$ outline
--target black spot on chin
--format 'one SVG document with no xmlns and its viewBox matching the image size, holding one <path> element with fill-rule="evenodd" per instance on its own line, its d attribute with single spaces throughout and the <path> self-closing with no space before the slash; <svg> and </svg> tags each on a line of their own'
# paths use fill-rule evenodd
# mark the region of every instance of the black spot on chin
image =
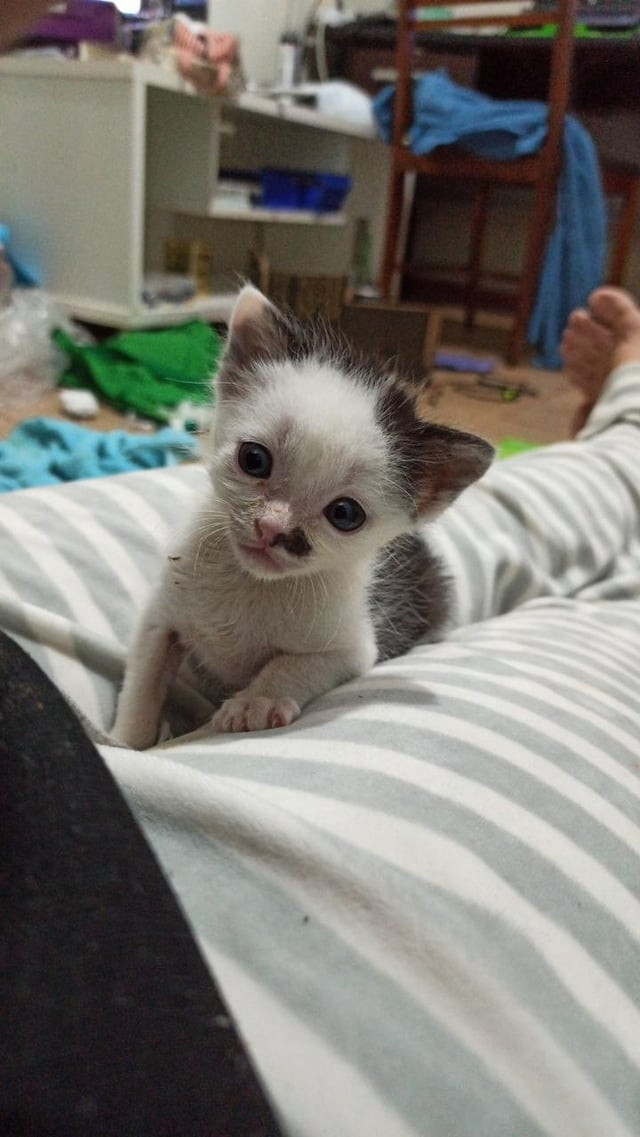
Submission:
<svg viewBox="0 0 640 1137">
<path fill-rule="evenodd" d="M 272 547 L 280 545 L 288 552 L 293 555 L 301 558 L 310 554 L 312 547 L 302 528 L 297 527 L 289 533 L 282 533 L 277 536 L 272 543 Z"/>
</svg>

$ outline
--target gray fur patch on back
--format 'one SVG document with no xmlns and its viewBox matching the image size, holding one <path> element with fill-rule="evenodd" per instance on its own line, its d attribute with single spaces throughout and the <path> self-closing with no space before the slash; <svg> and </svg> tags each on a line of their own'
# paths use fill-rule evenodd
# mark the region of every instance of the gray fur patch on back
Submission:
<svg viewBox="0 0 640 1137">
<path fill-rule="evenodd" d="M 423 538 L 414 533 L 397 537 L 381 553 L 376 564 L 370 595 L 370 602 L 378 649 L 378 659 L 382 661 L 401 655 L 419 642 L 434 640 L 442 635 L 449 615 L 450 586 L 439 559 L 431 552 Z"/>
</svg>

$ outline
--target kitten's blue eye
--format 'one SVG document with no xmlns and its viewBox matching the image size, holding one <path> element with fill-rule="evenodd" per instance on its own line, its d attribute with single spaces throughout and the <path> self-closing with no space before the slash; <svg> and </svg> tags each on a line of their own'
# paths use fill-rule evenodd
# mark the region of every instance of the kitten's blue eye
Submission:
<svg viewBox="0 0 640 1137">
<path fill-rule="evenodd" d="M 366 516 L 364 511 L 356 500 L 348 498 L 340 498 L 330 503 L 324 510 L 324 515 L 334 528 L 344 532 L 357 530 L 364 523 Z"/>
<path fill-rule="evenodd" d="M 263 479 L 269 478 L 273 464 L 272 456 L 267 448 L 258 443 L 252 442 L 243 442 L 240 446 L 238 454 L 238 462 L 242 470 L 250 476 Z"/>
</svg>

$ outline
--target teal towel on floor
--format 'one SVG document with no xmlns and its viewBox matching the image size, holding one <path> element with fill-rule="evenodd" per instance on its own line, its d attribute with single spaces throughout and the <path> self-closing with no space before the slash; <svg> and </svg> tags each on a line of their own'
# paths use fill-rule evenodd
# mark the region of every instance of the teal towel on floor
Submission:
<svg viewBox="0 0 640 1137">
<path fill-rule="evenodd" d="M 606 250 L 606 211 L 596 150 L 591 137 L 582 125 L 570 116 L 565 116 L 564 161 L 558 189 L 555 225 L 548 244 L 536 301 L 528 330 L 529 342 L 537 348 L 541 365 L 554 368 L 561 366 L 559 344 L 566 321 L 573 308 L 585 305 L 590 292 L 603 281 Z M 415 154 L 427 154 L 440 145 L 453 144 L 485 158 L 507 160 L 537 152 L 547 133 L 547 108 L 544 103 L 531 100 L 497 100 L 454 83 L 443 68 L 419 77 L 414 83 L 414 120 L 410 133 L 410 145 Z M 387 141 L 391 139 L 394 87 L 386 87 L 374 100 L 374 111 L 381 136 Z"/>
<path fill-rule="evenodd" d="M 135 434 L 120 430 L 101 433 L 73 423 L 45 418 L 33 418 L 15 428 L 6 441 L 0 442 L 0 492 L 150 468 L 174 465 L 181 461 L 199 456 L 198 440 L 189 433 L 166 427 L 152 434 Z"/>
</svg>

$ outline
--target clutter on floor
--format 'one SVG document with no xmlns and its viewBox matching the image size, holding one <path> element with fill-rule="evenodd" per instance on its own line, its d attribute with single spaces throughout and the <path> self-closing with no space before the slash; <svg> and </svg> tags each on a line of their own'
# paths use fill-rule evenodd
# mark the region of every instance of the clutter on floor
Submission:
<svg viewBox="0 0 640 1137">
<path fill-rule="evenodd" d="M 212 402 L 212 382 L 222 350 L 222 340 L 213 327 L 200 321 L 191 321 L 181 326 L 150 331 L 132 331 L 116 334 L 98 345 L 80 345 L 66 332 L 58 329 L 54 334 L 55 343 L 68 356 L 69 364 L 60 381 L 63 386 L 89 388 L 119 410 L 129 410 L 160 422 L 168 421 L 176 407 L 186 400 L 202 407 Z"/>
<path fill-rule="evenodd" d="M 25 406 L 55 387 L 64 364 L 64 358 L 53 342 L 52 334 L 55 326 L 62 326 L 70 332 L 71 326 L 44 292 L 39 289 L 14 287 L 15 277 L 14 263 L 10 258 L 0 236 L 0 403 L 4 409 Z"/>
<path fill-rule="evenodd" d="M 99 409 L 99 403 L 92 391 L 80 388 L 76 389 L 70 388 L 61 390 L 59 394 L 61 407 L 71 418 L 83 419 L 96 417 Z"/>
<path fill-rule="evenodd" d="M 540 444 L 531 442 L 524 439 L 513 437 L 505 437 L 498 442 L 496 446 L 496 455 L 499 460 L 515 457 L 530 450 L 539 448 Z"/>
<path fill-rule="evenodd" d="M 43 418 L 33 418 L 15 428 L 6 441 L 0 443 L 0 492 L 122 473 L 130 471 L 172 466 L 199 456 L 199 441 L 192 433 L 165 427 L 150 435 L 132 434 L 121 430 L 98 432 L 74 423 Z"/>
<path fill-rule="evenodd" d="M 0 241 L 0 407 L 0 437 L 10 436 L 0 444 L 0 491 L 163 464 L 198 453 L 193 434 L 207 429 L 211 422 L 214 378 L 222 349 L 222 339 L 212 326 L 197 321 L 158 331 L 133 331 L 114 335 L 98 345 L 85 330 L 65 318 L 47 294 L 36 288 L 14 288 L 15 273 Z M 48 416 L 61 412 L 71 419 L 92 419 L 99 415 L 101 427 L 119 423 L 115 415 L 105 424 L 107 406 L 127 417 L 127 430 L 88 431 Z"/>
<path fill-rule="evenodd" d="M 457 372 L 481 374 L 489 374 L 494 370 L 496 363 L 495 359 L 471 356 L 464 353 L 445 351 L 441 350 L 436 352 L 433 361 L 433 366 L 440 369 L 449 370 Z"/>
</svg>

